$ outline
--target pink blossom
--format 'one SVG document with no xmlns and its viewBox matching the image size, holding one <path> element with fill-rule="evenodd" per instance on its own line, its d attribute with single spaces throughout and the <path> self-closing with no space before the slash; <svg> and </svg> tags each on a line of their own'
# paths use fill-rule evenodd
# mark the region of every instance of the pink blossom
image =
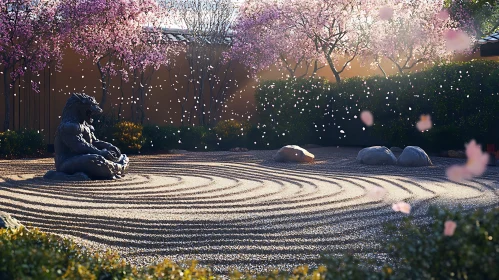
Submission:
<svg viewBox="0 0 499 280">
<path fill-rule="evenodd" d="M 454 165 L 449 167 L 446 171 L 446 175 L 450 181 L 457 182 L 463 181 L 464 180 L 468 180 L 472 178 L 471 173 L 463 166 L 458 165 Z"/>
<path fill-rule="evenodd" d="M 366 110 L 364 111 L 362 111 L 360 117 L 362 122 L 367 126 L 372 126 L 373 124 L 373 116 L 371 112 Z"/>
<path fill-rule="evenodd" d="M 447 30 L 444 34 L 444 38 L 446 43 L 446 47 L 448 51 L 453 52 L 462 52 L 468 50 L 471 46 L 472 42 L 471 39 L 468 34 L 467 35 L 464 31 L 458 30 L 454 30 L 450 29 L 452 30 Z"/>
<path fill-rule="evenodd" d="M 486 170 L 489 159 L 489 154 L 483 152 L 480 145 L 478 145 L 474 139 L 471 142 L 465 145 L 466 149 L 467 162 L 466 165 L 454 165 L 450 167 L 446 170 L 446 174 L 450 181 L 458 182 L 464 180 L 470 180 L 474 177 L 481 176 Z"/>
<path fill-rule="evenodd" d="M 457 226 L 456 222 L 449 220 L 445 222 L 444 227 L 444 235 L 447 236 L 453 236 L 456 228 Z"/>
<path fill-rule="evenodd" d="M 446 10 L 448 9 L 443 9 L 445 10 L 440 11 L 437 15 L 438 18 L 442 20 L 446 20 L 450 18 L 450 15 L 448 11 Z"/>
<path fill-rule="evenodd" d="M 384 0 L 383 4 L 394 10 L 390 16 L 390 20 L 377 20 L 370 29 L 371 37 L 369 48 L 376 62 L 373 65 L 380 68 L 380 61 L 384 58 L 388 61 L 392 62 L 400 74 L 410 69 L 421 63 L 433 62 L 450 59 L 453 53 L 447 49 L 446 40 L 442 39 L 446 30 L 456 27 L 458 23 L 448 17 L 444 18 L 438 13 L 444 9 L 444 1 L 412 1 Z M 382 9 L 389 11 L 386 6 Z"/>
<path fill-rule="evenodd" d="M 489 154 L 482 152 L 481 145 L 478 145 L 475 140 L 473 140 L 466 145 L 466 154 L 468 159 L 466 167 L 473 176 L 481 176 L 485 172 L 487 165 L 489 161 Z"/>
<path fill-rule="evenodd" d="M 379 15 L 380 19 L 384 20 L 388 20 L 391 19 L 394 13 L 394 9 L 388 6 L 383 6 L 379 11 Z"/>
<path fill-rule="evenodd" d="M 421 115 L 419 120 L 416 125 L 418 131 L 423 131 L 428 130 L 432 128 L 432 124 L 431 117 L 430 115 Z"/>
<path fill-rule="evenodd" d="M 367 197 L 376 200 L 383 198 L 387 192 L 384 188 L 376 186 L 372 186 L 368 191 L 367 193 Z"/>
<path fill-rule="evenodd" d="M 402 201 L 403 202 L 398 202 L 392 205 L 392 209 L 397 212 L 401 212 L 407 214 L 409 214 L 411 210 L 411 208 L 410 204 L 407 203 Z"/>
</svg>

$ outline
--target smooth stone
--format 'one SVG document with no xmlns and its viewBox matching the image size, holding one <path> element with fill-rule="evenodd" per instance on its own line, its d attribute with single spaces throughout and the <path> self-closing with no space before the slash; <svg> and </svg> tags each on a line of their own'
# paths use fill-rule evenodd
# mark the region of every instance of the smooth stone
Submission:
<svg viewBox="0 0 499 280">
<path fill-rule="evenodd" d="M 402 153 L 399 157 L 397 161 L 397 164 L 401 166 L 410 167 L 432 166 L 433 165 L 430 158 L 424 150 L 417 146 L 408 146 L 406 147 L 405 147 Z"/>
<path fill-rule="evenodd" d="M 283 147 L 279 150 L 278 151 L 274 157 L 274 160 L 278 162 L 295 162 L 304 163 L 313 162 L 315 158 L 315 156 L 309 152 L 307 150 L 295 145 L 288 145 Z"/>
<path fill-rule="evenodd" d="M 10 214 L 6 213 L 7 212 L 0 211 L 0 229 L 3 228 L 11 228 L 16 229 L 22 226 L 16 219 L 11 217 Z"/>
<path fill-rule="evenodd" d="M 358 155 L 356 159 L 359 163 L 363 164 L 374 165 L 396 165 L 397 159 L 391 150 L 384 146 L 374 146 L 372 147 L 365 148 L 359 151 Z"/>
<path fill-rule="evenodd" d="M 70 181 L 89 181 L 92 179 L 89 177 L 84 173 L 80 172 L 73 174 L 67 174 L 63 172 L 58 172 L 53 170 L 49 170 L 43 177 L 45 179 L 53 180 Z"/>
</svg>

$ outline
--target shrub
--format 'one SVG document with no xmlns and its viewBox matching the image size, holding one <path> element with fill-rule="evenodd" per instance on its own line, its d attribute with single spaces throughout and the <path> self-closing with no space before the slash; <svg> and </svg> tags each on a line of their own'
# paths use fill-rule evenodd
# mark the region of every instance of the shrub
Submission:
<svg viewBox="0 0 499 280">
<path fill-rule="evenodd" d="M 210 150 L 215 148 L 211 145 L 208 145 L 210 141 L 208 140 L 211 138 L 215 139 L 214 133 L 206 127 L 200 126 L 184 126 L 180 128 L 180 148 L 188 150 Z"/>
<path fill-rule="evenodd" d="M 0 156 L 4 158 L 29 157 L 33 157 L 43 155 L 46 151 L 46 147 L 43 134 L 36 130 L 23 130 L 18 132 L 9 130 L 5 132 L 0 132 Z"/>
<path fill-rule="evenodd" d="M 326 97 L 324 89 L 328 83 L 324 80 L 314 79 L 290 79 L 288 80 L 270 81 L 264 82 L 258 86 L 256 93 L 257 110 L 263 138 L 267 138 L 264 142 L 277 147 L 289 144 L 295 144 L 299 145 L 306 144 L 319 143 L 321 139 L 321 131 L 320 127 L 323 122 L 323 118 L 321 110 L 326 102 Z"/>
<path fill-rule="evenodd" d="M 396 260 L 394 268 L 398 279 L 499 279 L 499 271 L 497 267 L 499 260 L 499 211 L 499 207 L 489 211 L 480 210 L 470 213 L 466 213 L 460 209 L 452 211 L 444 209 L 431 208 L 430 212 L 432 219 L 430 223 L 423 227 L 410 218 L 406 218 L 401 224 L 387 225 L 387 233 L 391 236 L 388 246 L 389 258 Z M 443 235 L 444 223 L 449 220 L 456 222 L 457 227 L 453 236 L 447 236 Z"/>
<path fill-rule="evenodd" d="M 178 148 L 180 146 L 179 142 L 180 138 L 180 129 L 172 126 L 163 126 L 149 125 L 145 125 L 143 129 L 143 133 L 145 140 L 145 142 L 143 146 L 143 150 L 148 151 L 154 151 L 156 152 L 161 151 L 165 151 Z"/>
<path fill-rule="evenodd" d="M 217 123 L 217 124 L 213 129 L 216 137 L 216 141 L 220 149 L 227 150 L 232 148 L 241 147 L 246 147 L 248 143 L 248 139 L 247 135 L 252 126 L 247 122 L 240 122 L 233 120 L 225 120 Z"/>
<path fill-rule="evenodd" d="M 388 78 L 382 77 L 352 78 L 337 84 L 314 79 L 291 79 L 283 81 L 266 81 L 259 86 L 256 93 L 257 109 L 261 127 L 268 127 L 280 134 L 290 135 L 288 139 L 275 137 L 275 140 L 291 141 L 296 144 L 311 143 L 326 145 L 344 145 L 367 146 L 380 144 L 402 146 L 415 145 L 431 151 L 462 148 L 465 141 L 476 139 L 479 143 L 499 145 L 499 91 L 497 87 L 499 80 L 499 63 L 491 61 L 473 61 L 446 64 L 408 75 L 396 75 Z M 415 125 L 421 114 L 430 114 L 434 125 L 433 129 L 423 133 L 416 130 Z M 361 110 L 370 110 L 374 116 L 374 126 L 366 129 L 359 119 Z"/>
<path fill-rule="evenodd" d="M 143 132 L 143 128 L 141 125 L 126 121 L 123 121 L 116 124 L 114 128 L 114 135 L 113 133 L 115 144 L 121 150 L 126 153 L 138 153 L 141 149 L 144 142 Z"/>
</svg>

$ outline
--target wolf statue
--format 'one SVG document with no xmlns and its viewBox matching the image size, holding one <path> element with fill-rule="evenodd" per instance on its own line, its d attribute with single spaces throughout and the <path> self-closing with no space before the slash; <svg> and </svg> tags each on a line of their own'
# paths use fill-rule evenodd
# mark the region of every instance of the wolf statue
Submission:
<svg viewBox="0 0 499 280">
<path fill-rule="evenodd" d="M 56 171 L 49 175 L 50 170 L 44 177 L 59 177 L 54 173 L 68 175 L 79 174 L 83 173 L 91 179 L 115 179 L 120 178 L 125 175 L 129 163 L 129 159 L 125 154 L 121 154 L 120 150 L 112 144 L 97 139 L 94 134 L 94 128 L 91 124 L 93 120 L 92 117 L 103 112 L 96 101 L 94 97 L 81 93 L 74 93 L 67 101 L 62 113 L 61 122 L 57 129 L 54 143 L 55 153 L 55 163 Z M 71 176 L 61 176 L 67 178 Z"/>
</svg>

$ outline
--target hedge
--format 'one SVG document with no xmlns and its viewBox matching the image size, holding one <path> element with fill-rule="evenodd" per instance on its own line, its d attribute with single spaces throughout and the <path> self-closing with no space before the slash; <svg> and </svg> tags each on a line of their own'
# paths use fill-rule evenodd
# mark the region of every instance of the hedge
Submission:
<svg viewBox="0 0 499 280">
<path fill-rule="evenodd" d="M 46 152 L 46 148 L 43 134 L 42 134 L 37 130 L 29 130 L 13 131 L 9 130 L 4 132 L 0 132 L 0 157 L 9 159 L 13 158 L 26 157 L 35 157 L 44 155 Z"/>
<path fill-rule="evenodd" d="M 474 139 L 483 144 L 499 144 L 499 63 L 492 61 L 477 61 L 444 64 L 417 73 L 384 77 L 352 78 L 338 84 L 318 79 L 293 79 L 274 81 L 266 81 L 260 84 L 256 93 L 257 108 L 261 136 L 266 128 L 265 141 L 277 147 L 287 144 L 310 144 L 367 146 L 379 144 L 399 146 L 417 145 L 432 151 L 439 151 L 443 149 L 462 149 L 465 142 Z M 415 125 L 422 114 L 430 114 L 434 125 L 432 129 L 423 133 L 416 130 Z M 373 127 L 364 127 L 359 118 L 361 110 L 369 110 L 374 114 L 375 123 Z"/>
<path fill-rule="evenodd" d="M 225 276 L 234 279 L 499 279 L 499 271 L 497 267 L 499 260 L 499 208 L 470 212 L 459 209 L 450 210 L 431 208 L 429 217 L 423 220 L 410 216 L 405 218 L 400 222 L 386 225 L 386 239 L 380 240 L 382 251 L 387 254 L 387 261 L 383 262 L 347 255 L 335 257 L 324 255 L 321 265 L 315 269 L 310 269 L 306 266 L 301 266 L 291 271 L 281 271 L 275 270 L 257 275 L 235 271 L 228 272 Z M 141 268 L 137 268 L 120 258 L 118 254 L 111 252 L 99 253 L 88 250 L 69 239 L 42 232 L 37 229 L 27 229 L 23 227 L 17 230 L 9 229 L 0 229 L 0 279 L 167 279 L 217 279 L 223 277 L 213 273 L 210 267 L 199 267 L 195 261 L 179 264 L 167 260 Z M 444 235 L 444 225 L 447 220 L 458 224 L 453 236 Z"/>
</svg>

